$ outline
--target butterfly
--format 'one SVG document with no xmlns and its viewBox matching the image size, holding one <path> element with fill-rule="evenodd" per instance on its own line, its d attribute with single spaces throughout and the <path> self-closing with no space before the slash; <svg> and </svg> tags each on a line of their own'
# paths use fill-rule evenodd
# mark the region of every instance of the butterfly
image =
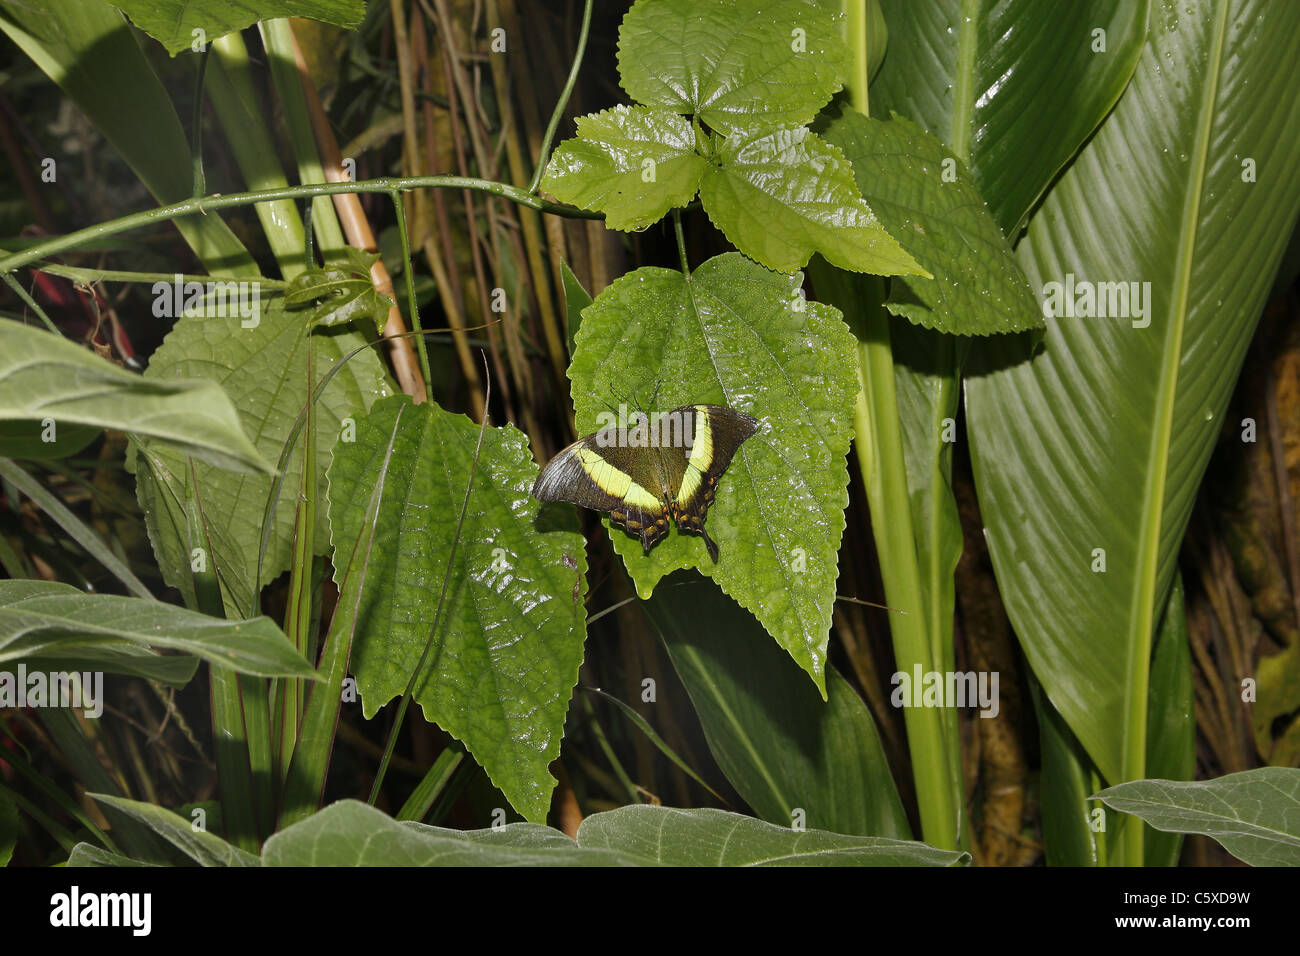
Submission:
<svg viewBox="0 0 1300 956">
<path fill-rule="evenodd" d="M 613 525 L 640 539 L 645 555 L 669 533 L 670 521 L 680 533 L 701 536 L 712 560 L 718 562 L 719 550 L 704 528 L 707 511 L 714 501 L 717 484 L 742 443 L 758 431 L 758 419 L 724 405 L 686 405 L 652 419 L 642 414 L 634 428 L 608 426 L 565 447 L 541 470 L 531 493 L 542 502 L 565 501 L 608 514 Z"/>
</svg>

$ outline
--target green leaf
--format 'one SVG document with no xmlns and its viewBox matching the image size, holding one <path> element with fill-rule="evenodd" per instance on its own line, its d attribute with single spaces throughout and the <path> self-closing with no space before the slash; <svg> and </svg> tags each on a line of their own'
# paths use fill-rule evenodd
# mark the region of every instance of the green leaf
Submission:
<svg viewBox="0 0 1300 956">
<path fill-rule="evenodd" d="M 413 695 L 426 716 L 464 744 L 518 811 L 532 821 L 545 819 L 554 782 L 546 768 L 558 755 L 567 707 L 582 659 L 585 634 L 585 549 L 580 535 L 559 527 L 529 494 L 537 472 L 523 435 L 511 426 L 487 430 L 433 648 Z M 390 442 L 393 450 L 376 520 L 378 547 L 369 556 L 352 663 L 367 718 L 403 691 L 430 637 L 478 435 L 478 426 L 465 417 L 399 396 L 378 402 L 358 428 L 355 442 L 336 443 L 329 473 L 329 511 L 337 581 L 342 583 L 355 542 L 362 535 L 362 515 Z"/>
<path fill-rule="evenodd" d="M 1150 777 L 1183 781 L 1194 779 L 1196 766 L 1196 726 L 1190 643 L 1185 612 L 1182 578 L 1176 574 L 1164 612 L 1152 656 L 1149 697 L 1146 772 Z M 1177 866 L 1183 842 L 1181 837 L 1148 828 L 1145 833 L 1144 866 Z"/>
<path fill-rule="evenodd" d="M 83 450 L 101 434 L 102 429 L 90 426 L 70 425 L 50 427 L 37 420 L 0 420 L 0 458 L 24 460 L 53 460 L 72 456 Z M 0 397 L 3 397 L 3 385 L 0 383 Z"/>
<path fill-rule="evenodd" d="M 138 860 L 106 850 L 93 844 L 79 843 L 72 850 L 65 865 L 67 867 L 146 867 L 163 865 Z"/>
<path fill-rule="evenodd" d="M 662 218 L 670 209 L 688 204 L 695 196 L 707 163 L 699 151 L 696 132 L 688 120 L 664 109 L 620 106 L 577 119 L 577 137 L 563 142 L 555 149 L 541 187 L 562 201 L 605 212 L 608 227 L 625 231 L 641 230 Z"/>
<path fill-rule="evenodd" d="M 797 831 L 726 811 L 711 809 L 677 809 L 644 805 L 631 805 L 586 817 L 579 829 L 578 842 L 581 847 L 611 849 L 644 864 L 691 866 L 949 866 L 969 863 L 969 854 L 939 850 L 921 843 L 877 837 L 848 836 L 819 830 Z"/>
<path fill-rule="evenodd" d="M 560 265 L 565 301 L 568 351 L 571 357 L 574 351 L 576 336 L 581 324 L 582 312 L 593 300 L 566 262 L 561 261 Z"/>
<path fill-rule="evenodd" d="M 0 580 L 0 663 L 33 658 L 62 658 L 84 650 L 93 655 L 104 649 L 166 648 L 194 655 L 222 668 L 263 677 L 284 676 L 315 678 L 315 672 L 268 617 L 242 621 L 223 620 L 167 604 L 128 597 L 86 594 L 69 585 L 56 582 Z M 107 654 L 95 658 L 106 664 L 111 658 Z"/>
<path fill-rule="evenodd" d="M 1153 779 L 1128 782 L 1108 788 L 1095 795 L 1113 809 L 1138 816 L 1158 830 L 1209 835 L 1240 860 L 1255 866 L 1300 866 L 1300 768 L 1265 767 L 1231 774 L 1208 781 L 1185 782 Z"/>
<path fill-rule="evenodd" d="M 828 667 L 826 703 L 802 679 L 791 657 L 769 640 L 753 617 L 725 597 L 715 586 L 694 575 L 678 574 L 663 584 L 645 606 L 698 713 L 709 747 L 729 781 L 762 819 L 789 827 L 798 808 L 808 826 L 837 833 L 910 839 L 911 833 L 870 712 L 855 691 L 833 667 Z"/>
<path fill-rule="evenodd" d="M 376 809 L 356 801 L 340 801 L 268 838 L 263 848 L 263 864 L 270 866 L 593 866 L 629 865 L 616 853 L 584 849 L 560 831 L 532 823 L 511 823 L 498 828 L 468 831 L 446 829 L 408 821 L 400 823 Z"/>
<path fill-rule="evenodd" d="M 1041 349 L 1032 354 L 1019 339 L 987 343 L 980 372 L 967 381 L 967 406 L 974 470 L 991 557 L 1018 639 L 1048 695 L 1109 782 L 1140 778 L 1147 745 L 1140 716 L 1148 704 L 1151 651 L 1191 509 L 1273 274 L 1300 211 L 1300 178 L 1264 174 L 1244 182 L 1242 159 L 1249 156 L 1260 170 L 1283 168 L 1300 149 L 1300 115 L 1290 106 L 1300 94 L 1300 76 L 1285 67 L 1300 59 L 1300 6 L 1249 4 L 1230 16 L 1225 3 L 1210 17 L 1190 17 L 1170 2 L 1154 9 L 1150 44 L 1124 97 L 1035 215 L 1017 253 L 1033 288 L 1049 292 L 1048 282 L 1150 282 L 1134 318 L 1051 318 Z"/>
<path fill-rule="evenodd" d="M 258 858 L 225 841 L 217 835 L 193 827 L 191 821 L 173 812 L 149 803 L 104 794 L 90 793 L 90 797 L 101 803 L 114 807 L 146 826 L 199 865 L 207 867 L 259 866 Z"/>
<path fill-rule="evenodd" d="M 769 268 L 788 273 L 805 266 L 814 251 L 846 270 L 884 275 L 930 275 L 891 236 L 862 198 L 853 179 L 853 170 L 840 150 L 804 128 L 768 128 L 738 132 L 717 144 L 716 153 L 699 186 L 702 203 L 711 220 L 739 250 Z"/>
<path fill-rule="evenodd" d="M 326 264 L 324 268 L 305 271 L 290 279 L 284 295 L 287 310 L 306 310 L 304 318 L 311 325 L 327 326 L 342 325 L 369 317 L 377 328 L 381 328 L 395 302 L 374 287 L 370 270 L 379 257 L 349 246 L 339 258 Z"/>
<path fill-rule="evenodd" d="M 74 102 L 162 205 L 184 200 L 192 196 L 194 176 L 189 142 L 168 93 L 143 51 L 137 36 L 117 10 L 103 0 L 24 0 L 0 4 L 0 28 Z M 217 213 L 175 219 L 174 226 L 213 275 L 258 274 L 257 264 Z M 67 176 L 66 168 L 56 172 Z"/>
<path fill-rule="evenodd" d="M 851 162 L 857 186 L 882 224 L 907 252 L 934 272 L 934 278 L 904 276 L 893 281 L 886 309 L 918 325 L 958 335 L 982 335 L 1044 327 L 1041 309 L 1012 251 L 960 160 L 921 127 L 897 114 L 889 121 L 870 119 L 846 107 L 834 115 L 823 135 Z"/>
<path fill-rule="evenodd" d="M 20 830 L 20 822 L 18 808 L 3 789 L 0 789 L 0 867 L 8 866 L 16 846 Z"/>
<path fill-rule="evenodd" d="M 614 866 L 639 865 L 732 866 L 807 865 L 957 865 L 969 862 L 969 855 L 942 851 L 915 842 L 841 835 L 814 830 L 796 832 L 737 814 L 711 809 L 684 810 L 647 806 L 629 806 L 585 818 L 576 842 L 551 827 L 519 822 L 496 828 L 462 831 L 394 820 L 378 810 L 356 801 L 341 801 L 270 837 L 262 848 L 265 866 Z"/>
<path fill-rule="evenodd" d="M 847 498 L 847 456 L 857 384 L 852 336 L 834 308 L 804 300 L 798 289 L 799 280 L 770 272 L 732 252 L 705 262 L 689 277 L 667 269 L 641 268 L 609 285 L 586 310 L 569 372 L 579 433 L 593 433 L 611 395 L 657 395 L 660 410 L 698 403 L 724 403 L 760 419 L 759 431 L 742 445 L 720 482 L 706 524 L 722 555 L 716 565 L 709 561 L 702 539 L 674 533 L 644 556 L 640 541 L 615 528 L 609 533 L 642 598 L 648 598 L 662 577 L 679 568 L 697 567 L 757 618 L 824 692 L 823 673 Z"/>
<path fill-rule="evenodd" d="M 293 17 L 304 17 L 348 29 L 359 27 L 365 14 L 365 0 L 244 0 L 233 4 L 226 0 L 113 0 L 114 5 L 127 14 L 135 25 L 158 41 L 173 55 L 190 49 L 196 41 L 195 31 L 201 31 L 203 42 L 208 43 L 226 34 L 246 28 L 262 20 Z"/>
<path fill-rule="evenodd" d="M 33 422 L 43 430 L 50 420 L 56 432 L 62 426 L 84 425 L 117 429 L 163 442 L 183 455 L 191 455 L 213 465 L 239 472 L 274 470 L 248 440 L 230 398 L 217 383 L 192 379 L 160 383 L 127 371 L 59 336 L 12 321 L 0 321 L 0 419 Z"/>
<path fill-rule="evenodd" d="M 256 328 L 243 328 L 238 317 L 183 315 L 151 359 L 147 379 L 156 387 L 167 388 L 172 378 L 202 377 L 219 383 L 239 409 L 245 430 L 254 437 L 258 453 L 276 462 L 312 390 L 343 357 L 364 344 L 364 338 L 352 332 L 311 333 L 307 325 L 286 312 L 278 298 L 262 309 Z M 304 443 L 301 433 L 284 468 L 280 502 L 276 510 L 260 580 L 256 581 L 265 505 L 275 482 L 269 477 L 242 475 L 196 463 L 197 497 L 212 544 L 206 559 L 216 565 L 225 606 L 244 616 L 253 611 L 257 589 L 289 568 L 297 511 L 294 505 L 300 485 Z M 188 595 L 193 593 L 192 550 L 207 542 L 191 541 L 185 503 L 189 499 L 190 465 L 182 455 L 150 444 L 140 447 L 137 462 L 137 492 L 164 581 Z M 313 407 L 318 473 L 323 474 L 327 454 L 345 419 L 359 419 L 374 400 L 390 391 L 383 369 L 372 349 L 353 356 L 328 383 Z M 328 531 L 324 509 L 317 509 L 316 552 L 325 553 Z"/>
<path fill-rule="evenodd" d="M 947 145 L 971 171 L 978 193 L 986 199 L 994 220 L 1012 238 L 1022 229 L 1032 207 L 1122 94 L 1144 45 L 1147 17 L 1147 0 L 1074 0 L 1065 4 L 1045 4 L 1037 0 L 927 0 L 881 0 L 890 40 L 889 55 L 871 87 L 872 112 L 885 117 L 893 110 L 914 120 Z M 1104 53 L 1093 49 L 1103 39 Z"/>
<path fill-rule="evenodd" d="M 808 123 L 839 87 L 847 58 L 838 17 L 805 0 L 639 0 L 625 16 L 619 30 L 618 65 L 623 88 L 635 101 L 693 115 L 723 135 L 759 123 L 796 127 Z"/>
<path fill-rule="evenodd" d="M 1030 674 L 1029 679 L 1039 733 L 1041 768 L 1039 776 L 1039 796 L 1045 857 L 1048 866 L 1098 866 L 1105 849 L 1099 847 L 1098 835 L 1091 827 L 1090 807 L 1087 801 L 1094 788 L 1091 784 L 1093 765 L 1082 746 Z"/>
</svg>

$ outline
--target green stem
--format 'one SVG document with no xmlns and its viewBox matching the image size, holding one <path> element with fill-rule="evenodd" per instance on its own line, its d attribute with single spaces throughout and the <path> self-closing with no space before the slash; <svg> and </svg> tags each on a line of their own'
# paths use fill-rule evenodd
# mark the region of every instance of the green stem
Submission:
<svg viewBox="0 0 1300 956">
<path fill-rule="evenodd" d="M 681 267 L 683 274 L 688 280 L 691 276 L 684 237 L 683 228 L 681 222 L 681 215 L 679 209 L 672 210 L 674 233 L 679 253 Z"/>
<path fill-rule="evenodd" d="M 408 303 L 408 317 L 411 329 L 418 333 L 422 330 L 414 286 L 411 252 L 404 207 L 400 191 L 394 189 L 390 194 L 395 210 L 396 224 L 401 243 L 403 258 L 403 267 Z M 431 374 L 426 342 L 423 335 L 417 335 L 415 339 L 421 363 L 421 368 L 428 401 L 433 402 Z"/>
<path fill-rule="evenodd" d="M 44 323 L 48 330 L 57 335 L 63 335 L 37 302 L 27 292 L 12 274 L 5 272 L 1 275 L 8 286 L 15 292 L 23 303 Z"/>
<path fill-rule="evenodd" d="M 568 77 L 552 115 L 542 141 L 537 165 L 528 189 L 528 194 L 535 194 L 539 188 L 549 157 L 551 144 L 576 82 L 580 66 L 583 59 L 588 37 L 594 0 L 586 0 L 583 19 L 580 29 L 578 44 Z"/>
<path fill-rule="evenodd" d="M 468 190 L 495 195 L 538 211 L 568 218 L 603 219 L 604 214 L 541 199 L 513 185 L 470 177 L 440 175 L 419 177 L 385 178 L 356 182 L 322 183 L 265 189 L 195 198 L 153 209 L 130 214 L 33 245 L 22 251 L 0 259 L 0 273 L 10 273 L 33 262 L 77 248 L 89 242 L 160 222 L 263 202 L 348 193 L 393 193 L 425 188 L 442 188 Z"/>
</svg>

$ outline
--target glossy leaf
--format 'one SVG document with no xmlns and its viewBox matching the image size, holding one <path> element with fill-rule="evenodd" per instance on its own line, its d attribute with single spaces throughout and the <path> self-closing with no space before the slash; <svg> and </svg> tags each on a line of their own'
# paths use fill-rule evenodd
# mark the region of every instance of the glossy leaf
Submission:
<svg viewBox="0 0 1300 956">
<path fill-rule="evenodd" d="M 789 827 L 799 809 L 808 827 L 846 834 L 911 839 L 911 834 L 872 716 L 855 690 L 832 666 L 827 668 L 827 699 L 824 703 L 803 679 L 790 656 L 775 645 L 751 616 L 704 579 L 681 572 L 662 584 L 645 606 L 694 705 L 713 755 L 733 786 L 763 820 Z"/>
<path fill-rule="evenodd" d="M 378 329 L 382 327 L 394 302 L 375 288 L 370 270 L 379 257 L 348 246 L 340 257 L 329 262 L 322 268 L 299 273 L 289 282 L 284 295 L 285 306 L 291 314 L 300 309 L 305 321 L 313 325 L 328 326 L 342 325 L 368 318 Z"/>
<path fill-rule="evenodd" d="M 928 273 L 895 240 L 867 206 L 854 182 L 853 171 L 840 150 L 804 128 L 767 128 L 737 132 L 718 144 L 714 158 L 700 185 L 701 202 L 715 225 L 745 254 L 773 270 L 789 273 L 804 267 L 815 251 L 846 270 L 887 275 Z"/>
<path fill-rule="evenodd" d="M 972 456 L 990 551 L 1012 622 L 1031 665 L 1052 701 L 1110 782 L 1137 774 L 1147 746 L 1136 713 L 1147 704 L 1150 653 L 1190 510 L 1275 268 L 1300 210 L 1300 180 L 1280 174 L 1243 179 L 1243 156 L 1265 169 L 1281 169 L 1300 148 L 1300 116 L 1289 106 L 1300 91 L 1300 79 L 1280 66 L 1300 59 L 1300 8 L 1254 3 L 1221 3 L 1210 17 L 1186 16 L 1171 2 L 1153 9 L 1151 40 L 1126 95 L 1037 212 L 1017 253 L 1034 288 L 1050 293 L 1049 282 L 1136 283 L 1143 304 L 1122 317 L 1050 318 L 1042 348 L 1030 355 L 1023 342 L 1009 340 L 990 350 L 966 388 Z"/>
<path fill-rule="evenodd" d="M 803 300 L 796 282 L 731 253 L 708 260 L 687 277 L 672 270 L 642 267 L 607 287 L 586 310 L 569 371 L 579 433 L 593 433 L 611 398 L 657 394 L 659 411 L 699 402 L 726 404 L 760 419 L 759 432 L 742 444 L 720 482 L 705 525 L 721 551 L 718 564 L 711 563 L 701 538 L 672 534 L 644 556 L 640 541 L 614 528 L 610 534 L 643 599 L 649 596 L 661 579 L 675 569 L 696 566 L 757 618 L 824 692 L 823 672 L 847 497 L 847 455 L 857 385 L 852 337 L 834 308 Z"/>
<path fill-rule="evenodd" d="M 178 381 L 156 382 L 126 370 L 61 337 L 17 322 L 0 321 L 0 419 L 31 423 L 39 431 L 79 425 L 117 429 L 163 442 L 178 452 L 236 472 L 274 471 L 246 436 L 233 403 L 218 383 L 195 378 Z"/>
<path fill-rule="evenodd" d="M 921 843 L 877 837 L 849 836 L 812 829 L 801 832 L 726 811 L 705 808 L 685 810 L 645 805 L 631 805 L 587 817 L 579 828 L 578 841 L 582 847 L 611 849 L 645 864 L 688 866 L 951 866 L 970 862 L 967 854 L 939 850 Z"/>
<path fill-rule="evenodd" d="M 662 108 L 620 106 L 577 119 L 577 136 L 560 144 L 552 155 L 541 187 L 562 201 L 604 212 L 608 227 L 626 231 L 641 230 L 662 218 L 670 209 L 687 205 L 695 196 L 707 163 L 698 149 L 696 132 L 688 120 Z"/>
<path fill-rule="evenodd" d="M 304 17 L 349 29 L 357 27 L 362 21 L 365 11 L 365 0 L 244 0 L 233 4 L 226 0 L 113 0 L 115 6 L 127 14 L 135 25 L 160 42 L 173 55 L 191 49 L 196 40 L 196 30 L 203 42 L 208 43 L 226 34 L 246 28 L 261 20 L 290 17 Z"/>
<path fill-rule="evenodd" d="M 565 717 L 583 654 L 585 631 L 585 549 L 580 534 L 557 526 L 552 515 L 541 513 L 530 492 L 538 471 L 522 434 L 510 426 L 487 429 L 433 647 L 413 695 L 427 717 L 464 744 L 518 811 L 534 822 L 545 818 L 554 781 L 546 768 L 558 755 Z M 377 515 L 376 540 L 384 545 L 370 552 L 351 662 L 367 718 L 403 692 L 430 637 L 480 429 L 467 418 L 397 396 L 378 403 L 358 426 L 355 442 L 338 442 L 328 474 L 329 515 L 337 581 L 345 579 L 378 467 L 393 447 Z"/>
<path fill-rule="evenodd" d="M 0 663 L 33 659 L 65 660 L 82 653 L 108 670 L 115 654 L 130 662 L 133 650 L 163 648 L 197 656 L 219 667 L 263 677 L 286 676 L 314 678 L 315 672 L 268 617 L 243 621 L 215 618 L 171 605 L 136 598 L 85 593 L 69 585 L 56 582 L 0 580 Z"/>
<path fill-rule="evenodd" d="M 949 147 L 969 169 L 996 222 L 1009 237 L 1018 234 L 1034 204 L 1123 92 L 1143 47 L 1147 16 L 1146 0 L 1074 0 L 1065 4 L 1042 3 L 1038 0 L 880 0 L 889 31 L 890 54 L 871 88 L 872 113 L 885 118 L 893 110 L 917 122 Z"/>
<path fill-rule="evenodd" d="M 1184 782 L 1152 779 L 1123 783 L 1102 791 L 1094 797 L 1115 810 L 1139 816 L 1150 825 L 1164 831 L 1202 834 L 1213 838 L 1237 858 L 1256 866 L 1300 866 L 1300 769 L 1267 767 L 1227 775 L 1213 780 Z"/>
<path fill-rule="evenodd" d="M 846 57 L 838 16 L 806 0 L 639 0 L 625 16 L 619 30 L 618 63 L 623 88 L 634 100 L 683 114 L 692 114 L 723 135 L 758 124 L 798 127 L 808 123 L 839 87 Z"/>
<path fill-rule="evenodd" d="M 237 405 L 244 426 L 263 458 L 277 462 L 311 391 L 340 360 L 365 342 L 356 333 L 311 334 L 306 324 L 285 311 L 278 299 L 263 307 L 256 327 L 244 328 L 239 317 L 183 315 L 151 359 L 146 380 L 166 388 L 173 378 L 201 377 L 219 384 Z M 256 590 L 289 567 L 296 516 L 293 504 L 300 484 L 304 444 L 301 433 L 288 460 L 259 583 L 256 579 L 265 505 L 274 484 L 272 478 L 242 475 L 196 463 L 198 504 L 211 541 L 211 553 L 204 558 L 216 566 L 225 605 L 241 614 L 254 607 Z M 174 452 L 148 443 L 137 450 L 137 492 L 164 581 L 192 595 L 194 549 L 207 543 L 190 540 L 187 506 L 190 462 Z M 326 454 L 345 419 L 359 419 L 374 400 L 390 390 L 375 353 L 367 349 L 351 358 L 328 382 L 313 408 L 318 470 L 323 474 Z M 318 552 L 324 553 L 328 536 L 324 509 L 318 509 L 316 539 Z"/>
<path fill-rule="evenodd" d="M 882 224 L 907 252 L 934 274 L 933 278 L 906 275 L 895 280 L 885 305 L 889 311 L 923 327 L 960 335 L 983 335 L 1043 327 L 1041 308 L 1010 248 L 961 161 L 920 126 L 896 114 L 888 121 L 868 118 L 846 107 L 834 113 L 823 135 L 851 162 L 857 186 Z"/>
</svg>

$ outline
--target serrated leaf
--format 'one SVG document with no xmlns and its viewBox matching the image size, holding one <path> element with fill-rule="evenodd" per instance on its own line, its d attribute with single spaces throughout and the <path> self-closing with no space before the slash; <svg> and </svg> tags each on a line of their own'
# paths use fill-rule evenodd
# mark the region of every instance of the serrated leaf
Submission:
<svg viewBox="0 0 1300 956">
<path fill-rule="evenodd" d="M 1102 791 L 1094 796 L 1115 810 L 1137 816 L 1162 831 L 1202 834 L 1213 838 L 1236 857 L 1254 866 L 1300 866 L 1300 768 L 1263 767 L 1206 781 L 1139 780 L 1120 784 Z"/>
<path fill-rule="evenodd" d="M 610 535 L 642 598 L 648 598 L 662 577 L 679 568 L 696 567 L 753 614 L 825 693 L 823 672 L 847 497 L 847 454 L 857 387 L 854 340 L 836 310 L 797 295 L 799 279 L 773 273 L 731 252 L 703 263 L 689 278 L 669 269 L 641 268 L 610 284 L 585 311 L 569 372 L 579 433 L 592 433 L 612 396 L 658 396 L 658 411 L 695 403 L 721 403 L 752 415 L 760 421 L 759 431 L 742 445 L 718 485 L 716 501 L 707 514 L 707 529 L 720 548 L 720 561 L 713 565 L 700 538 L 673 534 L 645 555 L 639 541 L 614 528 Z"/>
<path fill-rule="evenodd" d="M 356 28 L 362 21 L 365 11 L 365 0 L 241 0 L 237 4 L 225 0 L 113 0 L 113 4 L 129 16 L 135 25 L 161 43 L 172 55 L 189 50 L 196 41 L 196 30 L 207 44 L 229 33 L 244 29 L 262 20 L 292 17 L 303 17 L 349 29 Z"/>
<path fill-rule="evenodd" d="M 111 660 L 102 651 L 165 648 L 195 655 L 217 666 L 259 676 L 315 677 L 315 672 L 270 618 L 235 621 L 216 618 L 175 606 L 143 599 L 111 595 L 87 594 L 69 585 L 56 582 L 9 580 L 0 582 L 0 663 L 34 658 L 65 659 L 83 650 L 92 655 L 100 654 L 101 664 Z"/>
<path fill-rule="evenodd" d="M 463 742 L 516 809 L 532 821 L 545 819 L 554 782 L 546 768 L 558 756 L 566 710 L 582 659 L 585 634 L 585 549 L 580 534 L 558 528 L 529 495 L 537 470 L 522 434 L 510 426 L 487 428 L 433 650 L 413 696 L 429 719 Z M 373 482 L 373 473 L 392 441 L 393 450 L 377 518 L 377 536 L 385 546 L 370 553 L 352 661 L 367 718 L 403 691 L 430 637 L 479 431 L 468 418 L 398 396 L 377 403 L 357 429 L 356 441 L 336 443 L 329 473 L 329 512 L 338 581 L 343 580 Z"/>
<path fill-rule="evenodd" d="M 767 128 L 737 132 L 717 144 L 716 152 L 699 186 L 702 203 L 711 220 L 740 251 L 771 269 L 788 273 L 804 267 L 814 252 L 819 252 L 829 261 L 847 270 L 885 275 L 929 275 L 888 232 L 862 198 L 843 153 L 805 128 Z"/>
<path fill-rule="evenodd" d="M 587 817 L 579 827 L 578 842 L 581 847 L 610 849 L 646 864 L 688 866 L 949 866 L 969 863 L 969 854 L 936 849 L 922 843 L 878 837 L 848 836 L 815 829 L 798 831 L 716 809 L 677 809 L 644 805 L 631 805 Z"/>
<path fill-rule="evenodd" d="M 952 334 L 983 335 L 1044 327 L 1041 308 L 1010 246 L 960 160 L 921 127 L 897 114 L 889 121 L 867 118 L 847 106 L 833 114 L 823 137 L 840 149 L 852 165 L 856 184 L 880 222 L 908 253 L 928 267 L 934 278 L 903 276 L 893 282 L 886 308 L 916 324 Z"/>
<path fill-rule="evenodd" d="M 312 388 L 345 356 L 366 342 L 353 332 L 311 333 L 306 324 L 284 311 L 281 298 L 263 308 L 256 328 L 242 328 L 240 319 L 183 315 L 151 359 L 147 379 L 164 388 L 172 378 L 196 376 L 217 381 L 236 403 L 245 428 L 266 460 L 277 461 Z M 241 475 L 196 463 L 198 497 L 212 544 L 209 560 L 216 566 L 225 605 L 243 614 L 252 611 L 256 590 L 288 569 L 297 515 L 294 504 L 300 484 L 304 443 L 301 433 L 286 468 L 260 582 L 255 582 L 264 510 L 273 483 L 270 477 Z M 138 448 L 137 493 L 164 581 L 192 595 L 191 550 L 202 543 L 191 542 L 186 508 L 189 464 L 183 456 L 151 444 Z M 326 450 L 332 446 L 344 418 L 359 419 L 376 397 L 389 393 L 386 375 L 372 349 L 353 356 L 325 387 L 313 410 L 319 474 L 324 472 Z M 317 509 L 317 554 L 326 552 L 328 531 L 324 509 Z M 308 352 L 313 355 L 310 388 L 308 382 Z"/>
<path fill-rule="evenodd" d="M 667 110 L 640 106 L 620 106 L 576 119 L 578 137 L 562 142 L 552 155 L 541 187 L 562 201 L 606 213 L 607 226 L 628 232 L 643 229 L 662 218 L 670 209 L 688 204 L 695 196 L 707 162 L 698 151 L 695 131 L 690 121 Z"/>
<path fill-rule="evenodd" d="M 840 86 L 840 77 L 846 68 L 847 54 L 838 17 L 805 0 L 639 0 L 625 16 L 619 29 L 618 64 L 623 88 L 635 101 L 693 115 L 723 134 L 761 122 L 773 125 L 798 126 L 808 123 Z"/>
<path fill-rule="evenodd" d="M 247 438 L 230 398 L 217 383 L 195 379 L 160 382 L 129 372 L 61 337 L 8 320 L 0 321 L 0 419 L 34 423 L 39 430 L 48 418 L 56 427 L 78 425 L 117 429 L 163 442 L 177 451 L 224 468 L 242 472 L 274 470 Z"/>
<path fill-rule="evenodd" d="M 861 698 L 833 667 L 827 667 L 827 699 L 824 703 L 801 678 L 796 664 L 766 636 L 754 618 L 700 577 L 678 572 L 644 606 L 693 702 L 712 754 L 736 790 L 763 820 L 789 826 L 798 807 L 807 826 L 836 833 L 909 839 L 912 835 L 871 715 Z"/>
<path fill-rule="evenodd" d="M 1130 302 L 1127 316 L 1050 318 L 1041 348 L 1032 354 L 1019 339 L 984 342 L 966 391 L 972 460 L 992 562 L 1017 636 L 1044 689 L 1108 781 L 1124 781 L 1146 752 L 1140 713 L 1148 698 L 1150 649 L 1175 573 L 1180 543 L 1273 274 L 1300 211 L 1300 180 L 1292 176 L 1243 177 L 1245 156 L 1263 168 L 1285 163 L 1300 150 L 1300 114 L 1290 107 L 1300 93 L 1300 75 L 1283 67 L 1300 59 L 1300 5 L 1219 4 L 1213 17 L 1190 17 L 1171 1 L 1153 6 L 1151 37 L 1125 96 L 1045 199 L 1016 252 L 1034 288 L 1048 293 L 1050 282 L 1137 283 L 1143 306 Z"/>
<path fill-rule="evenodd" d="M 263 849 L 263 865 L 274 866 L 591 866 L 629 865 L 615 853 L 584 849 L 560 831 L 534 823 L 511 823 L 498 828 L 464 831 L 436 827 L 409 821 L 398 822 L 380 811 L 356 801 L 340 801 L 268 838 Z"/>
<path fill-rule="evenodd" d="M 1038 0 L 926 0 L 880 0 L 890 38 L 889 55 L 871 87 L 871 111 L 883 117 L 894 111 L 909 117 L 945 143 L 966 163 L 997 224 L 1012 238 L 1018 234 L 1036 201 L 1124 92 L 1145 41 L 1147 0 L 1073 0 L 1064 4 L 1045 4 Z"/>
<path fill-rule="evenodd" d="M 330 326 L 345 324 L 369 317 L 377 328 L 381 328 L 395 302 L 375 288 L 370 269 L 380 258 L 350 246 L 345 248 L 340 256 L 319 269 L 311 269 L 297 275 L 290 280 L 284 294 L 285 308 L 291 311 L 304 310 L 301 314 L 309 325 Z"/>
<path fill-rule="evenodd" d="M 202 829 L 196 830 L 190 821 L 167 809 L 148 803 L 100 793 L 87 794 L 97 801 L 117 809 L 145 825 L 200 866 L 210 867 L 259 866 L 259 858 Z"/>
</svg>

